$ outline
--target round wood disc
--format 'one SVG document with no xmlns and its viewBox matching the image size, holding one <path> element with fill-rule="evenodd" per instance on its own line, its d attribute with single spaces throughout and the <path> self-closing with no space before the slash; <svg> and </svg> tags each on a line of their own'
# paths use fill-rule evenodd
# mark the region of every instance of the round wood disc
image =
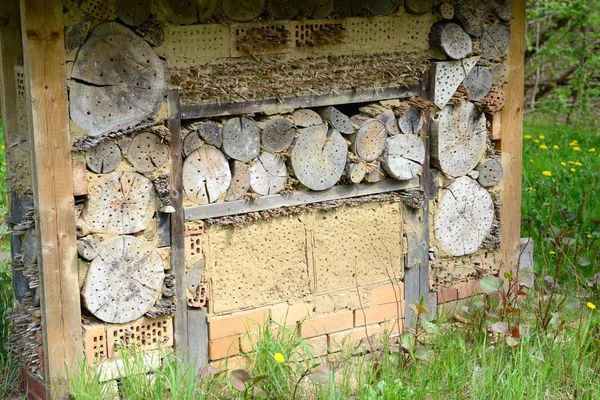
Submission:
<svg viewBox="0 0 600 400">
<path fill-rule="evenodd" d="M 251 160 L 258 156 L 260 151 L 260 129 L 254 121 L 245 117 L 236 117 L 228 120 L 223 127 L 223 141 L 222 148 L 224 153 L 231 158 L 241 161 L 246 162 Z"/>
<path fill-rule="evenodd" d="M 102 246 L 97 257 L 92 261 L 81 293 L 84 305 L 92 314 L 102 321 L 110 323 L 126 323 L 142 317 L 154 305 L 161 294 L 165 275 L 162 259 L 151 244 L 130 236 L 120 236 L 109 241 Z"/>
<path fill-rule="evenodd" d="M 223 135 L 221 129 L 218 125 L 213 122 L 202 122 L 204 123 L 197 124 L 196 127 L 201 138 L 206 142 L 218 148 L 222 147 L 223 139 Z"/>
<path fill-rule="evenodd" d="M 155 192 L 152 182 L 147 178 L 137 173 L 117 171 L 103 176 L 96 185 L 90 186 L 90 192 L 86 204 L 82 213 L 82 217 L 92 233 L 112 234 L 117 235 L 136 233 L 146 229 L 152 219 L 155 212 Z"/>
<path fill-rule="evenodd" d="M 384 152 L 382 165 L 388 175 L 397 180 L 409 180 L 420 173 L 425 159 L 425 149 L 422 138 L 417 135 L 409 134 L 400 134 L 387 139 L 387 150 Z"/>
<path fill-rule="evenodd" d="M 406 134 L 416 134 L 420 132 L 422 128 L 424 123 L 423 116 L 420 110 L 413 106 L 410 105 L 406 107 L 404 112 L 398 119 L 398 126 L 401 131 Z"/>
<path fill-rule="evenodd" d="M 392 13 L 397 10 L 402 1 L 400 0 L 366 0 L 366 6 L 367 10 L 374 16 L 386 16 Z"/>
<path fill-rule="evenodd" d="M 506 24 L 494 24 L 485 30 L 482 36 L 481 41 L 482 57 L 488 59 L 503 59 L 507 57 L 507 53 L 510 41 L 510 27 Z"/>
<path fill-rule="evenodd" d="M 250 171 L 248 165 L 239 161 L 231 160 L 230 164 L 232 176 L 230 185 L 226 192 L 225 201 L 233 201 L 241 199 L 248 191 L 250 187 Z"/>
<path fill-rule="evenodd" d="M 472 52 L 473 48 L 472 39 L 461 26 L 453 22 L 444 20 L 434 24 L 431 29 L 429 37 L 431 46 L 441 51 L 449 57 L 456 60 L 462 59 L 466 57 Z"/>
<path fill-rule="evenodd" d="M 455 0 L 454 3 L 455 11 L 455 15 L 461 23 L 468 34 L 477 37 L 481 37 L 483 30 L 485 20 L 487 19 L 493 10 L 494 4 L 497 0 L 480 0 L 476 1 L 468 0 Z"/>
<path fill-rule="evenodd" d="M 198 23 L 197 12 L 197 0 L 179 0 L 175 1 L 171 0 L 155 0 L 160 12 L 160 16 L 164 17 L 170 23 L 177 25 L 188 25 Z"/>
<path fill-rule="evenodd" d="M 308 18 L 315 19 L 324 19 L 329 17 L 333 13 L 334 9 L 334 0 L 305 0 L 302 7 L 304 13 Z"/>
<path fill-rule="evenodd" d="M 145 173 L 150 173 L 167 163 L 169 159 L 169 150 L 168 145 L 162 142 L 160 137 L 150 132 L 141 132 L 133 138 L 129 146 L 127 154 L 127 159 L 138 172 Z"/>
<path fill-rule="evenodd" d="M 393 136 L 402 133 L 399 127 L 398 122 L 394 113 L 390 108 L 381 113 L 376 118 L 384 123 L 386 127 L 389 136 Z"/>
<path fill-rule="evenodd" d="M 366 5 L 366 0 L 334 0 L 334 7 L 336 12 L 340 17 L 344 18 L 354 16 L 358 16 L 362 14 L 365 9 Z"/>
<path fill-rule="evenodd" d="M 184 161 L 182 174 L 183 178 L 183 187 L 186 194 L 190 200 L 198 204 L 206 204 L 215 202 L 225 194 L 231 182 L 231 174 L 228 162 L 225 156 L 219 150 L 212 147 L 201 147 L 190 154 Z"/>
<path fill-rule="evenodd" d="M 478 101 L 484 98 L 488 93 L 492 86 L 492 73 L 489 69 L 484 67 L 476 66 L 471 71 L 468 75 L 463 82 L 464 87 L 466 88 L 470 95 L 470 101 Z"/>
<path fill-rule="evenodd" d="M 110 173 L 116 169 L 122 160 L 122 156 L 121 151 L 118 145 L 112 141 L 106 140 L 86 151 L 86 162 L 89 169 L 95 173 L 102 174 Z"/>
<path fill-rule="evenodd" d="M 276 119 L 268 120 L 262 133 L 262 147 L 268 152 L 274 153 L 281 152 L 289 148 L 295 137 L 296 131 L 291 121 L 285 118 L 278 118 Z"/>
<path fill-rule="evenodd" d="M 432 132 L 432 156 L 441 170 L 451 177 L 459 177 L 465 175 L 476 167 L 484 154 L 487 143 L 486 119 L 484 113 L 471 103 L 466 101 L 462 101 L 455 106 L 447 105 L 434 120 Z"/>
<path fill-rule="evenodd" d="M 407 12 L 413 14 L 424 14 L 432 11 L 434 0 L 405 0 L 405 7 Z"/>
<path fill-rule="evenodd" d="M 344 172 L 348 151 L 346 143 L 344 139 L 339 132 L 334 129 L 328 129 L 326 125 L 322 125 L 303 129 L 292 148 L 290 162 L 296 178 L 304 185 L 310 189 L 315 190 L 324 190 L 330 188 L 338 182 Z"/>
<path fill-rule="evenodd" d="M 358 184 L 365 178 L 366 172 L 366 167 L 365 163 L 359 162 L 361 163 L 348 163 L 345 170 L 345 175 L 347 179 L 350 183 Z"/>
<path fill-rule="evenodd" d="M 480 246 L 485 237 L 489 234 L 494 215 L 494 207 L 491 195 L 470 177 L 459 177 L 447 188 L 442 190 L 441 198 L 434 219 L 434 231 L 435 237 L 443 251 L 452 256 L 460 256 L 474 253 Z"/>
<path fill-rule="evenodd" d="M 219 0 L 197 0 L 198 8 L 198 15 L 200 22 L 205 22 L 209 20 L 213 17 L 215 13 L 218 8 Z"/>
<path fill-rule="evenodd" d="M 201 143 L 199 137 L 198 131 L 193 130 L 186 135 L 183 140 L 182 144 L 182 148 L 183 156 L 186 157 L 190 155 L 194 151 L 201 147 Z"/>
<path fill-rule="evenodd" d="M 236 22 L 243 22 L 250 21 L 262 15 L 265 10 L 266 2 L 265 0 L 221 0 L 221 6 L 225 16 Z"/>
<path fill-rule="evenodd" d="M 479 175 L 477 178 L 477 182 L 483 187 L 491 187 L 497 185 L 500 181 L 503 175 L 503 169 L 502 165 L 498 160 L 494 159 L 489 159 L 482 162 L 476 167 L 476 171 L 478 171 Z"/>
<path fill-rule="evenodd" d="M 285 163 L 281 157 L 270 153 L 263 152 L 259 156 L 253 163 L 250 168 L 250 187 L 257 193 L 264 196 L 276 194 L 280 192 L 284 189 L 288 179 L 288 173 Z"/>
<path fill-rule="evenodd" d="M 388 137 L 387 130 L 383 122 L 373 119 L 369 119 L 358 131 L 353 137 L 351 141 L 353 142 L 352 149 L 356 155 L 365 161 L 369 162 L 374 160 L 382 154 L 386 145 L 386 141 Z"/>
<path fill-rule="evenodd" d="M 148 20 L 151 12 L 151 5 L 149 0 L 117 0 L 116 9 L 117 7 L 117 13 L 121 21 L 127 25 L 136 27 L 141 25 Z"/>
<path fill-rule="evenodd" d="M 312 110 L 308 109 L 300 109 L 292 112 L 292 117 L 294 121 L 296 126 L 303 127 L 309 127 L 323 124 L 323 121 L 318 113 Z"/>
<path fill-rule="evenodd" d="M 269 9 L 270 13 L 274 20 L 287 20 L 292 19 L 297 16 L 301 12 L 302 8 L 303 0 L 281 0 L 277 1 L 270 1 L 269 5 Z"/>
</svg>

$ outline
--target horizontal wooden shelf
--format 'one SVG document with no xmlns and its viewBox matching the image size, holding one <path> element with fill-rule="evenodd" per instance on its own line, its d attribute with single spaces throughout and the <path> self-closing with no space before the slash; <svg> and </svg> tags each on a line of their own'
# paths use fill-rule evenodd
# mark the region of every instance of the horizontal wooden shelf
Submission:
<svg viewBox="0 0 600 400">
<path fill-rule="evenodd" d="M 291 109 L 318 107 L 343 104 L 352 104 L 394 99 L 402 99 L 420 95 L 421 89 L 420 84 L 416 83 L 406 87 L 400 86 L 358 89 L 350 89 L 320 94 L 296 95 L 283 96 L 282 98 L 274 97 L 235 102 L 216 102 L 186 105 L 181 106 L 182 119 L 186 120 L 218 116 L 237 115 L 251 113 L 260 113 L 264 112 L 273 113 Z"/>
<path fill-rule="evenodd" d="M 409 181 L 399 181 L 391 179 L 387 179 L 381 182 L 350 185 L 339 185 L 323 191 L 301 191 L 286 195 L 276 195 L 264 196 L 254 200 L 242 200 L 210 204 L 188 207 L 184 208 L 185 220 L 189 221 L 220 217 L 248 213 L 289 206 L 293 206 L 376 194 L 389 192 L 419 187 L 420 181 L 420 177 L 416 177 Z"/>
</svg>

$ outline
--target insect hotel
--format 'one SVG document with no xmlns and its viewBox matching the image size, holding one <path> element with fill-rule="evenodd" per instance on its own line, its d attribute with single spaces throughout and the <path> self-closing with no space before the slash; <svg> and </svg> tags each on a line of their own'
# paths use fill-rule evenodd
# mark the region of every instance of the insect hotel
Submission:
<svg viewBox="0 0 600 400">
<path fill-rule="evenodd" d="M 254 332 L 267 323 L 293 326 L 319 356 L 339 351 L 339 342 L 355 343 L 368 334 L 403 331 L 416 323 L 410 305 L 421 300 L 433 315 L 437 306 L 478 294 L 480 277 L 517 266 L 520 226 L 521 146 L 525 0 L 224 0 L 3 0 L 0 6 L 1 96 L 7 162 L 15 303 L 11 319 L 12 341 L 32 397 L 57 398 L 62 380 L 84 359 L 100 371 L 102 381 L 118 390 L 120 348 L 139 345 L 150 366 L 172 347 L 200 365 L 239 365 L 253 346 Z"/>
</svg>

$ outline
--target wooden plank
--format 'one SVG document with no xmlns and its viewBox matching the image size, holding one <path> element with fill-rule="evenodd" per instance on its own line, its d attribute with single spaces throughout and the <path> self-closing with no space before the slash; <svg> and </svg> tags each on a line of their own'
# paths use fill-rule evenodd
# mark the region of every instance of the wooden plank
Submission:
<svg viewBox="0 0 600 400">
<path fill-rule="evenodd" d="M 274 97 L 238 102 L 207 103 L 182 106 L 182 120 L 193 119 L 215 116 L 234 115 L 265 112 L 274 113 L 291 109 L 317 107 L 333 105 L 369 102 L 392 99 L 407 98 L 420 95 L 420 84 L 414 84 L 407 87 L 385 87 L 355 90 L 351 89 L 328 93 L 294 96 L 296 95 L 284 96 L 280 98 Z"/>
<path fill-rule="evenodd" d="M 62 381 L 68 374 L 78 370 L 83 353 L 81 329 L 81 315 L 78 276 L 71 154 L 65 61 L 63 12 L 61 0 L 21 0 L 21 26 L 23 34 L 24 61 L 29 125 L 29 132 L 34 184 L 33 188 L 39 246 L 38 260 L 40 271 L 45 383 L 48 389 L 48 399 L 59 399 Z"/>
<path fill-rule="evenodd" d="M 502 182 L 502 202 L 501 210 L 502 220 L 501 229 L 502 245 L 500 249 L 505 268 L 516 268 L 518 260 L 520 241 L 522 166 L 522 140 L 523 118 L 524 79 L 525 25 L 525 0 L 513 0 L 513 18 L 510 23 L 511 31 L 511 39 L 506 63 L 508 72 L 508 84 L 503 87 L 507 97 L 505 105 L 501 113 L 502 123 L 502 138 L 500 142 L 501 160 L 504 171 Z"/>
<path fill-rule="evenodd" d="M 190 207 L 185 208 L 185 220 L 190 221 L 260 211 L 282 207 L 293 206 L 362 196 L 388 192 L 418 187 L 420 180 L 418 176 L 409 181 L 399 181 L 388 179 L 381 182 L 371 184 L 345 185 L 339 185 L 323 191 L 303 191 L 297 192 L 287 195 L 276 195 L 264 196 L 257 199 L 248 201 L 244 200 L 209 204 Z"/>
<path fill-rule="evenodd" d="M 207 311 L 208 310 L 204 307 L 197 309 L 188 309 L 188 350 L 191 364 L 196 366 L 196 374 L 201 367 L 208 365 L 208 334 Z"/>
<path fill-rule="evenodd" d="M 172 192 L 171 203 L 175 210 L 171 215 L 170 227 L 171 233 L 171 268 L 174 273 L 176 282 L 176 294 L 177 306 L 174 321 L 174 336 L 176 349 L 183 353 L 187 353 L 188 341 L 187 302 L 187 292 L 185 260 L 185 229 L 183 204 L 182 165 L 183 161 L 181 131 L 181 114 L 179 94 L 177 91 L 170 91 L 168 95 L 169 114 L 168 127 L 172 136 L 169 149 L 171 162 L 171 184 Z"/>
</svg>

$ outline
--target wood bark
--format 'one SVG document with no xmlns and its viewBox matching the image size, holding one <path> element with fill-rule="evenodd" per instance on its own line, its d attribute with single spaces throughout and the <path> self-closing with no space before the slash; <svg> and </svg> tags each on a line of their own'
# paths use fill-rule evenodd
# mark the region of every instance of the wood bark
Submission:
<svg viewBox="0 0 600 400">
<path fill-rule="evenodd" d="M 455 11 L 455 15 L 463 26 L 466 32 L 475 37 L 480 37 L 483 33 L 484 27 L 484 23 L 487 18 L 492 12 L 494 8 L 494 0 L 480 0 L 476 1 L 468 0 L 456 0 L 454 5 Z"/>
<path fill-rule="evenodd" d="M 205 142 L 214 146 L 218 148 L 222 146 L 223 140 L 223 134 L 221 129 L 216 123 L 212 122 L 204 122 L 194 125 L 200 136 Z"/>
<path fill-rule="evenodd" d="M 182 145 L 182 152 L 184 157 L 188 156 L 194 151 L 201 147 L 201 144 L 198 132 L 196 130 L 192 130 L 184 137 Z"/>
<path fill-rule="evenodd" d="M 86 158 L 87 167 L 95 173 L 102 174 L 110 173 L 116 169 L 122 160 L 122 155 L 119 147 L 115 142 L 107 140 L 98 144 L 87 151 L 85 156 Z"/>
<path fill-rule="evenodd" d="M 147 228 L 155 212 L 155 195 L 153 183 L 147 178 L 135 172 L 122 172 L 118 171 L 102 176 L 97 185 L 90 188 L 90 194 L 81 216 L 90 232 L 95 233 L 118 235 L 137 233 Z"/>
<path fill-rule="evenodd" d="M 400 134 L 387 139 L 387 148 L 383 155 L 382 165 L 386 172 L 393 178 L 399 180 L 410 180 L 421 172 L 425 157 L 425 149 L 423 140 L 420 136 L 411 134 Z"/>
<path fill-rule="evenodd" d="M 386 145 L 386 141 L 388 137 L 387 130 L 384 123 L 378 120 L 370 119 L 360 127 L 356 134 L 351 135 L 350 140 L 352 144 L 351 151 L 363 160 L 369 162 L 373 161 L 383 153 Z"/>
<path fill-rule="evenodd" d="M 185 192 L 189 199 L 198 204 L 205 204 L 212 203 L 224 196 L 231 183 L 231 173 L 228 162 L 224 155 L 219 150 L 212 147 L 201 147 L 188 156 L 184 162 L 183 167 L 183 187 Z"/>
<path fill-rule="evenodd" d="M 449 57 L 458 60 L 466 57 L 473 51 L 472 39 L 461 26 L 453 22 L 445 21 L 440 21 L 433 25 L 430 32 L 429 37 L 431 47 L 440 51 Z"/>
<path fill-rule="evenodd" d="M 487 68 L 479 66 L 476 66 L 468 75 L 463 82 L 463 84 L 470 96 L 470 101 L 478 101 L 482 99 L 487 95 L 491 88 L 493 79 L 491 71 Z"/>
<path fill-rule="evenodd" d="M 399 7 L 402 2 L 401 0 L 366 0 L 366 8 L 372 15 L 377 16 L 386 16 L 394 12 Z"/>
<path fill-rule="evenodd" d="M 310 189 L 315 190 L 325 190 L 335 185 L 341 177 L 345 168 L 348 150 L 345 140 L 338 131 L 332 128 L 328 129 L 326 125 L 322 125 L 303 129 L 300 131 L 300 135 L 296 140 L 292 148 L 290 161 L 291 167 L 297 179 L 304 185 Z"/>
<path fill-rule="evenodd" d="M 443 172 L 452 177 L 459 177 L 467 174 L 479 163 L 485 151 L 487 143 L 487 135 L 485 114 L 471 103 L 466 101 L 461 101 L 454 106 L 448 104 L 434 119 L 432 129 L 432 157 L 435 163 Z"/>
<path fill-rule="evenodd" d="M 434 2 L 433 0 L 405 0 L 404 4 L 407 12 L 413 14 L 424 14 L 430 12 L 432 9 Z"/>
<path fill-rule="evenodd" d="M 262 152 L 250 167 L 250 186 L 254 192 L 264 196 L 276 194 L 280 192 L 285 188 L 288 178 L 287 166 L 281 157 L 267 152 Z"/>
<path fill-rule="evenodd" d="M 304 14 L 308 17 L 312 19 L 324 19 L 328 17 L 333 13 L 334 9 L 334 0 L 306 0 L 303 5 Z"/>
<path fill-rule="evenodd" d="M 334 129 L 343 134 L 351 134 L 355 132 L 355 130 L 348 116 L 347 116 L 341 112 L 336 108 L 332 106 L 328 106 L 322 108 L 318 110 L 319 115 L 333 127 Z"/>
<path fill-rule="evenodd" d="M 227 121 L 223 127 L 223 141 L 222 148 L 224 153 L 231 158 L 245 162 L 249 161 L 258 156 L 260 151 L 260 129 L 254 121 L 245 117 L 235 117 Z"/>
<path fill-rule="evenodd" d="M 406 134 L 417 134 L 422 130 L 424 122 L 423 115 L 421 111 L 414 106 L 408 105 L 403 110 L 398 118 L 398 126 L 401 131 Z"/>
<path fill-rule="evenodd" d="M 267 121 L 262 132 L 261 143 L 265 151 L 272 153 L 282 152 L 290 147 L 295 137 L 296 131 L 292 123 L 289 119 L 281 117 L 282 118 L 271 119 Z"/>
<path fill-rule="evenodd" d="M 169 152 L 168 145 L 162 142 L 159 136 L 150 132 L 141 132 L 134 137 L 129 146 L 127 153 L 127 159 L 138 172 L 143 173 L 150 173 L 164 165 L 169 161 Z"/>
<path fill-rule="evenodd" d="M 346 165 L 345 174 L 346 179 L 351 183 L 356 184 L 360 183 L 365 177 L 367 171 L 365 163 L 360 162 L 358 163 L 349 163 Z"/>
<path fill-rule="evenodd" d="M 97 136 L 122 129 L 130 128 L 153 115 L 165 97 L 167 85 L 164 65 L 147 42 L 119 23 L 109 22 L 98 25 L 93 29 L 87 41 L 80 47 L 73 66 L 70 96 L 70 118 L 89 136 Z"/>
<path fill-rule="evenodd" d="M 226 193 L 225 197 L 225 201 L 233 201 L 241 199 L 248 191 L 250 187 L 250 171 L 248 165 L 239 161 L 232 160 L 230 164 L 232 176 L 230 185 Z"/>
<path fill-rule="evenodd" d="M 318 113 L 312 110 L 308 109 L 297 109 L 292 114 L 292 118 L 296 126 L 301 127 L 309 127 L 323 124 L 323 121 Z"/>
<path fill-rule="evenodd" d="M 445 189 L 443 189 L 439 205 L 434 218 L 434 233 L 442 251 L 450 256 L 460 256 L 474 253 L 480 246 L 483 240 L 489 233 L 494 217 L 494 206 L 490 194 L 471 178 L 467 177 L 460 177 Z"/>
<path fill-rule="evenodd" d="M 81 293 L 84 305 L 92 314 L 104 322 L 113 323 L 126 323 L 141 317 L 152 307 L 160 296 L 164 278 L 164 267 L 160 256 L 151 244 L 130 236 L 120 236 L 109 241 L 102 247 L 97 257 L 92 261 Z"/>
<path fill-rule="evenodd" d="M 488 59 L 505 59 L 507 56 L 508 47 L 510 42 L 510 27 L 506 24 L 494 24 L 485 30 L 481 39 L 482 57 Z"/>
<path fill-rule="evenodd" d="M 298 0 L 271 0 L 269 6 L 269 11 L 274 20 L 285 20 L 292 19 L 297 16 L 301 12 L 304 1 Z"/>
<path fill-rule="evenodd" d="M 198 22 L 197 13 L 197 0 L 179 0 L 175 1 L 169 0 L 155 0 L 161 15 L 169 22 L 175 25 L 190 25 Z"/>
<path fill-rule="evenodd" d="M 149 0 L 117 0 L 116 9 L 119 19 L 127 25 L 136 27 L 141 25 L 148 20 L 151 12 L 151 5 Z"/>
<path fill-rule="evenodd" d="M 221 6 L 225 16 L 236 22 L 245 22 L 250 21 L 262 15 L 265 10 L 266 0 L 221 0 Z"/>
<path fill-rule="evenodd" d="M 494 186 L 498 184 L 502 178 L 503 173 L 503 169 L 502 165 L 498 160 L 494 159 L 489 159 L 482 162 L 474 169 L 479 172 L 479 176 L 477 178 L 477 182 L 483 187 L 490 187 Z"/>
</svg>

